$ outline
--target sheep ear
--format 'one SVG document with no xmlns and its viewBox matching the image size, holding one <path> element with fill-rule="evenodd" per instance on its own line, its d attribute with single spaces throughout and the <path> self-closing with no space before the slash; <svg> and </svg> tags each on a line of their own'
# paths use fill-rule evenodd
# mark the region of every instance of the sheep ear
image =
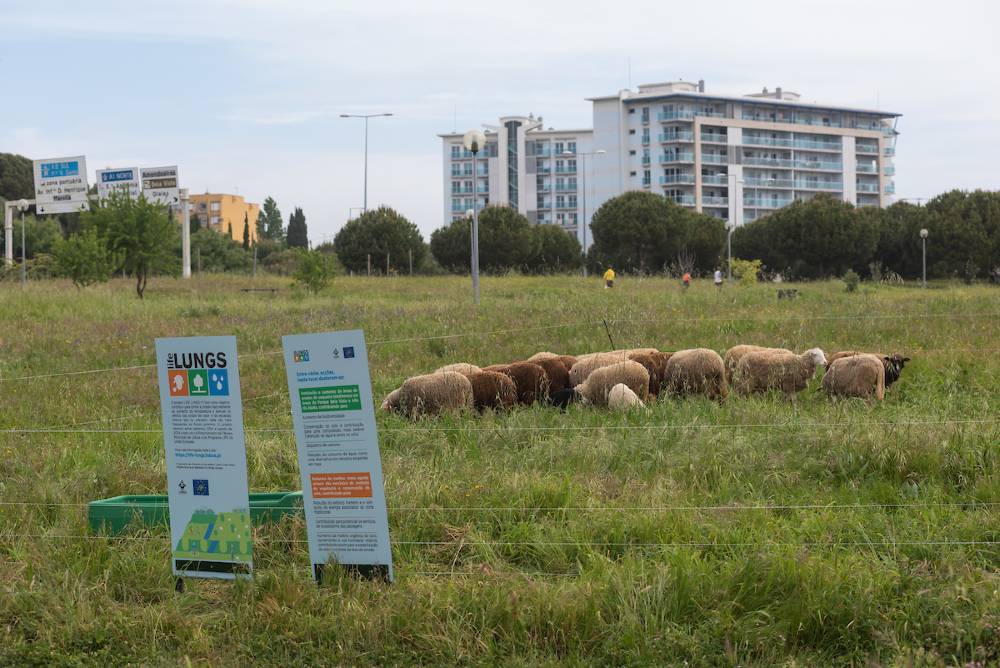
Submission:
<svg viewBox="0 0 1000 668">
<path fill-rule="evenodd" d="M 902 360 L 902 362 L 907 362 L 911 361 L 911 358 L 907 357 L 904 357 Z"/>
</svg>

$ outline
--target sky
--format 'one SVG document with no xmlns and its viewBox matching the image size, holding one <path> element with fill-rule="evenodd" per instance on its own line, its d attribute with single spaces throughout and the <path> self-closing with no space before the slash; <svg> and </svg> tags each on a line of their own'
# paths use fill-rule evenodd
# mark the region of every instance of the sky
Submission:
<svg viewBox="0 0 1000 668">
<path fill-rule="evenodd" d="M 417 224 L 426 238 L 443 223 L 441 133 L 481 127 L 504 115 L 542 115 L 554 127 L 591 127 L 591 108 L 584 98 L 650 82 L 705 79 L 707 92 L 738 95 L 778 86 L 801 93 L 804 100 L 901 112 L 896 162 L 897 198 L 926 198 L 950 189 L 1000 188 L 1000 4 L 994 0 L 785 1 L 647 2 L 610 3 L 585 0 L 383 2 L 379 0 L 176 0 L 166 3 L 1 0 L 0 13 L 0 150 L 38 158 L 86 155 L 89 172 L 108 167 L 179 165 L 180 184 L 193 192 L 236 192 L 257 203 L 274 196 L 286 219 L 296 205 L 303 208 L 314 244 L 331 239 L 363 199 L 363 122 L 339 114 L 393 113 L 370 121 L 368 205 L 391 205 Z"/>
</svg>

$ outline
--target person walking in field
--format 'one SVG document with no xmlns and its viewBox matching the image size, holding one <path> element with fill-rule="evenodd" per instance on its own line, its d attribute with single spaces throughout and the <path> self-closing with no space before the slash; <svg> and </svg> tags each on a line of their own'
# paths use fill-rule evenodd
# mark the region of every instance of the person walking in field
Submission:
<svg viewBox="0 0 1000 668">
<path fill-rule="evenodd" d="M 723 280 L 722 273 L 720 269 L 716 269 L 714 273 L 714 283 L 716 287 L 721 289 L 723 284 Z"/>
<path fill-rule="evenodd" d="M 614 287 L 615 272 L 614 272 L 613 268 L 609 267 L 604 274 L 605 285 L 605 289 L 609 289 Z"/>
<path fill-rule="evenodd" d="M 691 276 L 690 272 L 685 272 L 682 277 L 682 282 L 684 289 L 690 288 Z"/>
</svg>

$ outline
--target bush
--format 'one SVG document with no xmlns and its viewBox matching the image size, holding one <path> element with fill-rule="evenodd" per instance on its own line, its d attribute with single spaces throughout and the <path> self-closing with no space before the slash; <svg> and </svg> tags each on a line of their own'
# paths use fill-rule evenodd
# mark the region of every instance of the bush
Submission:
<svg viewBox="0 0 1000 668">
<path fill-rule="evenodd" d="M 334 274 L 332 258 L 328 255 L 317 251 L 300 250 L 295 251 L 297 258 L 297 264 L 292 276 L 296 284 L 304 287 L 315 295 L 328 285 Z"/>
<path fill-rule="evenodd" d="M 204 272 L 248 271 L 252 264 L 252 256 L 245 251 L 240 243 L 225 235 L 207 228 L 203 228 L 191 234 L 191 252 L 193 265 Z"/>
<path fill-rule="evenodd" d="M 99 237 L 95 229 L 90 229 L 71 236 L 66 240 L 59 240 L 54 250 L 56 271 L 58 275 L 70 278 L 77 288 L 85 287 L 100 282 L 108 281 L 120 260 L 110 253 L 104 240 Z"/>
<path fill-rule="evenodd" d="M 732 272 L 734 277 L 736 277 L 740 285 L 745 286 L 752 286 L 756 284 L 758 280 L 758 276 L 762 267 L 762 262 L 759 260 L 745 260 L 737 258 L 732 258 Z"/>
<path fill-rule="evenodd" d="M 860 280 L 859 275 L 853 270 L 848 270 L 844 275 L 842 279 L 845 284 L 845 288 L 847 292 L 854 292 L 857 290 Z"/>
<path fill-rule="evenodd" d="M 414 267 L 420 266 L 427 249 L 417 226 L 391 208 L 382 207 L 364 213 L 358 217 L 347 222 L 334 238 L 334 250 L 345 269 L 359 273 L 367 273 L 369 255 L 373 272 L 385 272 L 388 257 L 390 273 L 408 273 L 411 252 Z"/>
</svg>

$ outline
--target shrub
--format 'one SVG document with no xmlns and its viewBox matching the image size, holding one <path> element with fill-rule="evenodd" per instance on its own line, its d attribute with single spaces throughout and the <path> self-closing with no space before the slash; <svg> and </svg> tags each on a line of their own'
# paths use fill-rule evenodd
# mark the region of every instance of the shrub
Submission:
<svg viewBox="0 0 1000 668">
<path fill-rule="evenodd" d="M 329 255 L 316 251 L 299 250 L 295 251 L 297 258 L 297 265 L 292 275 L 297 285 L 304 287 L 315 295 L 328 285 L 334 274 L 332 259 Z"/>
<path fill-rule="evenodd" d="M 732 272 L 742 286 L 752 286 L 756 284 L 762 265 L 761 260 L 745 260 L 737 258 L 732 258 Z"/>
<path fill-rule="evenodd" d="M 77 288 L 85 287 L 100 282 L 108 281 L 119 261 L 109 251 L 104 240 L 100 238 L 95 229 L 90 229 L 71 236 L 67 239 L 58 241 L 54 250 L 56 271 L 59 275 L 70 278 Z"/>
<path fill-rule="evenodd" d="M 416 225 L 391 208 L 382 207 L 366 212 L 345 224 L 334 238 L 334 247 L 341 264 L 348 270 L 358 273 L 366 273 L 369 255 L 373 272 L 385 271 L 388 257 L 390 273 L 405 273 L 409 272 L 410 252 L 412 255 L 414 268 L 420 266 L 426 251 L 426 246 Z"/>
<path fill-rule="evenodd" d="M 854 292 L 857 290 L 860 280 L 859 276 L 852 268 L 844 274 L 842 279 L 845 284 L 845 288 L 847 292 Z"/>
</svg>

